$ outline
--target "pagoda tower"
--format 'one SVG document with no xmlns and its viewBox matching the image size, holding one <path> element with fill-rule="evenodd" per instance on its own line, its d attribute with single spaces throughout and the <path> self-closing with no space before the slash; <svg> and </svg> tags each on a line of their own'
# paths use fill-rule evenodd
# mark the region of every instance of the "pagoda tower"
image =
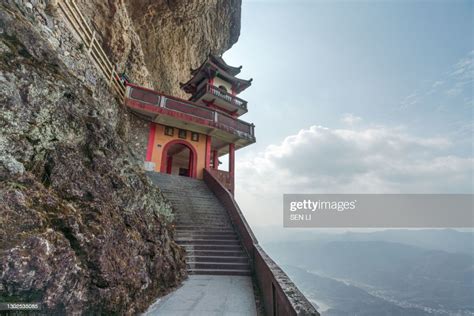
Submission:
<svg viewBox="0 0 474 316">
<path fill-rule="evenodd" d="M 151 121 L 144 167 L 148 170 L 201 179 L 203 175 L 203 169 L 207 169 L 232 193 L 234 194 L 235 150 L 242 148 L 255 142 L 254 125 L 239 119 L 239 117 L 247 112 L 247 102 L 236 96 L 251 85 L 252 79 L 245 80 L 235 77 L 240 73 L 241 67 L 234 67 L 227 65 L 221 57 L 210 54 L 198 68 L 191 70 L 191 78 L 185 83 L 181 84 L 181 88 L 191 95 L 188 101 L 128 83 L 125 104 L 137 114 L 146 118 Z M 219 157 L 228 154 L 228 171 L 219 170 Z"/>
</svg>

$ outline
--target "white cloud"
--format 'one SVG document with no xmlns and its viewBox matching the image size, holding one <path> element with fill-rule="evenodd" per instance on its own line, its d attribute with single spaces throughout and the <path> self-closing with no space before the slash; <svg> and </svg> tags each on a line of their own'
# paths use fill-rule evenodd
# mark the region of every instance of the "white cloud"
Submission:
<svg viewBox="0 0 474 316">
<path fill-rule="evenodd" d="M 442 80 L 437 80 L 439 81 L 435 81 L 432 86 L 434 88 L 436 88 L 444 84 L 444 81 Z"/>
<path fill-rule="evenodd" d="M 472 81 L 474 68 L 474 50 L 467 54 L 467 56 L 458 61 L 454 66 L 454 68 L 450 75 L 450 76 L 455 77 L 466 82 Z"/>
<path fill-rule="evenodd" d="M 343 123 L 351 126 L 355 124 L 360 122 L 362 120 L 361 117 L 357 116 L 354 115 L 350 113 L 345 113 L 347 114 L 344 114 L 341 120 Z"/>
<path fill-rule="evenodd" d="M 405 109 L 411 107 L 415 105 L 419 102 L 421 97 L 419 95 L 416 91 L 411 94 L 407 96 L 402 100 L 401 105 L 401 109 Z"/>
<path fill-rule="evenodd" d="M 400 103 L 400 109 L 405 110 L 410 108 L 418 104 L 422 104 L 429 102 L 429 98 L 440 93 L 450 98 L 455 98 L 464 94 L 472 95 L 472 87 L 474 75 L 474 49 L 465 56 L 452 65 L 451 70 L 444 75 L 440 79 L 433 82 L 429 87 L 421 88 L 402 99 Z"/>
<path fill-rule="evenodd" d="M 252 158 L 239 160 L 237 164 L 237 198 L 252 224 L 280 224 L 282 208 L 282 193 L 428 193 L 451 192 L 470 192 L 472 188 L 472 181 L 474 160 L 470 157 L 466 158 L 449 154 L 451 140 L 444 138 L 419 138 L 406 133 L 400 128 L 375 127 L 358 130 L 350 129 L 332 129 L 319 126 L 312 126 L 295 134 L 287 137 L 279 144 L 268 146 L 265 150 Z"/>
<path fill-rule="evenodd" d="M 450 96 L 457 96 L 461 94 L 462 93 L 462 89 L 458 87 L 453 87 L 455 88 L 451 88 L 445 91 L 446 94 Z"/>
</svg>

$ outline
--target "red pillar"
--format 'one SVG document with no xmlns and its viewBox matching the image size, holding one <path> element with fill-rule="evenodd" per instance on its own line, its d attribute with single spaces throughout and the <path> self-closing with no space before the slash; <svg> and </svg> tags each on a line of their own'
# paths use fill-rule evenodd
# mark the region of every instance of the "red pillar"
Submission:
<svg viewBox="0 0 474 316">
<path fill-rule="evenodd" d="M 211 136 L 207 135 L 206 136 L 206 145 L 205 162 L 205 168 L 206 170 L 210 170 L 211 146 Z"/>
<path fill-rule="evenodd" d="M 217 170 L 219 166 L 218 154 L 217 150 L 213 150 L 213 168 Z"/>
<path fill-rule="evenodd" d="M 231 143 L 230 145 L 229 143 L 229 174 L 231 182 L 231 193 L 234 194 L 234 182 L 235 164 L 235 144 Z"/>
<path fill-rule="evenodd" d="M 235 144 L 231 143 L 230 145 L 229 143 L 229 172 L 232 176 L 234 175 L 235 159 Z"/>
<path fill-rule="evenodd" d="M 148 142 L 146 156 L 146 160 L 144 161 L 151 161 L 152 159 L 153 148 L 154 144 L 156 128 L 156 124 L 152 122 L 151 121 L 150 125 Z"/>
<path fill-rule="evenodd" d="M 172 170 L 172 163 L 173 157 L 171 156 L 167 156 L 167 160 L 166 165 L 167 163 L 166 172 L 166 173 L 171 174 Z"/>
</svg>

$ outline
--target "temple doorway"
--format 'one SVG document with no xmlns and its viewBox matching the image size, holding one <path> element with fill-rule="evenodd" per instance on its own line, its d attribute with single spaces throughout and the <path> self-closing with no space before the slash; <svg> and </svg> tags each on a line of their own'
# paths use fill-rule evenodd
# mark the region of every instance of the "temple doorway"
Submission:
<svg viewBox="0 0 474 316">
<path fill-rule="evenodd" d="M 183 176 L 191 177 L 195 177 L 195 169 L 196 165 L 195 160 L 196 159 L 194 150 L 190 146 L 183 142 L 170 142 L 173 144 L 168 144 L 163 151 L 163 157 L 165 158 L 162 162 L 161 171 L 169 174 Z"/>
</svg>

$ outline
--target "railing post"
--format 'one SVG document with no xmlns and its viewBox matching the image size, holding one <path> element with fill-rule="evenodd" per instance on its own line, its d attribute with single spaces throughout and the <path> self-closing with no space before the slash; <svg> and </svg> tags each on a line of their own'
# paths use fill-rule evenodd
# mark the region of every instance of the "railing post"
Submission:
<svg viewBox="0 0 474 316">
<path fill-rule="evenodd" d="M 92 36 L 90 44 L 88 50 L 88 52 L 90 55 L 93 48 L 94 43 L 96 34 L 96 32 L 94 29 Z"/>
<path fill-rule="evenodd" d="M 160 102 L 159 105 L 161 108 L 165 108 L 165 106 L 167 98 L 165 96 L 161 96 Z"/>
<path fill-rule="evenodd" d="M 130 86 L 126 85 L 125 88 L 125 95 L 127 98 L 130 97 L 131 91 L 132 88 Z"/>
<path fill-rule="evenodd" d="M 109 79 L 109 84 L 112 85 L 113 83 L 115 72 L 115 68 L 114 66 L 111 70 L 110 81 Z"/>
<path fill-rule="evenodd" d="M 218 170 L 219 167 L 218 152 L 217 150 L 213 150 L 213 168 L 216 170 Z"/>
</svg>

